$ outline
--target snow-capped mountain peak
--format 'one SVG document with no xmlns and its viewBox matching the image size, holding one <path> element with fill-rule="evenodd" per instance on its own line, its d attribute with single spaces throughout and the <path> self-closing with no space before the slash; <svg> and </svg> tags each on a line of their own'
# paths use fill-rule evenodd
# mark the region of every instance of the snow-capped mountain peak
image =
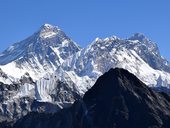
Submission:
<svg viewBox="0 0 170 128">
<path fill-rule="evenodd" d="M 170 71 L 170 65 L 165 65 L 169 62 L 168 61 L 162 58 L 159 52 L 159 50 L 156 44 L 150 41 L 144 36 L 137 33 L 136 37 L 141 37 L 138 39 L 136 38 L 132 38 L 135 40 L 129 39 L 123 39 L 115 37 L 109 37 L 104 39 L 96 38 L 87 48 L 83 49 L 76 54 L 68 60 L 63 63 L 63 67 L 62 67 L 72 79 L 72 80 L 76 82 L 76 80 L 74 80 L 73 76 L 79 78 L 77 79 L 82 79 L 77 83 L 79 87 L 84 86 L 90 85 L 89 83 L 93 84 L 98 77 L 109 70 L 111 68 L 117 67 L 122 68 L 124 68 L 128 70 L 134 74 L 149 86 L 158 86 L 160 85 L 158 81 L 161 77 L 161 81 L 165 81 L 165 82 L 164 86 L 169 87 L 170 85 L 170 73 L 166 73 Z M 150 42 L 142 42 L 144 39 L 144 41 L 148 41 Z M 83 88 L 84 90 L 81 91 L 87 91 Z"/>
<path fill-rule="evenodd" d="M 137 40 L 141 42 L 145 43 L 149 42 L 149 39 L 142 33 L 136 33 L 130 37 L 129 40 Z"/>
<path fill-rule="evenodd" d="M 114 48 L 117 50 L 124 48 L 128 49 L 129 50 L 133 50 L 147 63 L 153 68 L 158 70 L 162 70 L 168 72 L 170 72 L 170 64 L 166 59 L 162 57 L 159 51 L 157 44 L 154 42 L 153 42 L 143 34 L 139 33 L 137 33 L 127 39 L 122 39 L 115 36 L 104 38 L 106 39 L 102 39 L 98 38 L 93 41 L 88 47 L 88 49 L 93 50 L 99 49 L 103 51 L 103 50 L 108 51 Z"/>
<path fill-rule="evenodd" d="M 16 73 L 18 74 L 17 77 L 19 78 L 27 72 L 31 75 L 30 76 L 34 78 L 41 77 L 47 72 L 54 72 L 54 71 L 57 67 L 61 65 L 61 64 L 66 58 L 80 50 L 80 47 L 73 41 L 60 29 L 56 26 L 53 26 L 49 24 L 43 24 L 45 25 L 41 26 L 39 30 L 29 37 L 22 41 L 16 43 L 11 46 L 6 50 L 0 54 L 0 67 L 1 67 L 3 71 L 12 76 L 16 77 Z M 10 71 L 13 70 L 12 72 Z"/>
<path fill-rule="evenodd" d="M 48 28 L 54 28 L 54 27 L 58 28 L 58 26 L 54 26 L 50 24 L 46 23 L 41 26 L 42 29 L 46 28 L 50 29 Z"/>
<path fill-rule="evenodd" d="M 41 26 L 39 31 L 38 32 L 40 38 L 50 38 L 56 36 L 59 32 L 60 31 L 62 30 L 58 28 L 60 27 L 57 26 L 54 26 L 49 24 L 45 24 Z"/>
</svg>

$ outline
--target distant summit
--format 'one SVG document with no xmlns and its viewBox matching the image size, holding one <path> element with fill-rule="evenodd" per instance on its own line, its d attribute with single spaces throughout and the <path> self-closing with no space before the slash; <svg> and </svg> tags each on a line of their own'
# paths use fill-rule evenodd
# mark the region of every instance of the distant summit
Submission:
<svg viewBox="0 0 170 128">
<path fill-rule="evenodd" d="M 58 26 L 54 26 L 50 24 L 46 23 L 41 26 L 42 30 L 44 28 L 53 28 Z"/>
<path fill-rule="evenodd" d="M 17 74 L 18 78 L 27 72 L 34 78 L 35 77 L 42 77 L 45 73 L 50 72 L 54 72 L 57 67 L 60 66 L 63 61 L 64 60 L 71 55 L 79 51 L 80 47 L 74 42 L 60 29 L 56 26 L 53 26 L 49 24 L 43 24 L 45 25 L 41 26 L 39 30 L 29 37 L 22 41 L 16 43 L 11 46 L 3 52 L 0 55 L 0 65 L 5 65 L 1 67 L 3 71 L 8 72 L 6 73 L 16 78 L 16 73 L 8 71 L 9 67 L 12 71 L 20 72 L 20 74 Z"/>
<path fill-rule="evenodd" d="M 141 42 L 148 42 L 150 40 L 142 33 L 135 33 L 134 35 L 129 38 L 129 40 L 137 40 Z"/>
<path fill-rule="evenodd" d="M 58 26 L 54 26 L 49 24 L 45 24 L 41 26 L 38 32 L 39 36 L 42 38 L 50 38 L 56 36 L 60 31 L 61 33 L 61 28 L 60 30 Z"/>
</svg>

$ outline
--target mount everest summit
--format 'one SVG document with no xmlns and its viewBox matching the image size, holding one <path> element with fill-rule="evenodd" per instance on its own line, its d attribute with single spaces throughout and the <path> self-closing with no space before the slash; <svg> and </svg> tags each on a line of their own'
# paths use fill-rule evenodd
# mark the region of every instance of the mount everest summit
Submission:
<svg viewBox="0 0 170 128">
<path fill-rule="evenodd" d="M 0 61 L 1 69 L 5 72 L 11 76 L 16 76 L 14 77 L 19 78 L 27 72 L 36 80 L 44 75 L 46 72 L 51 73 L 58 67 L 62 64 L 64 60 L 75 53 L 80 50 L 80 47 L 68 37 L 67 37 L 65 33 L 57 27 L 48 24 L 44 24 L 40 29 L 31 36 L 24 40 L 20 42 L 18 42 L 11 46 L 3 52 L 0 55 Z"/>
<path fill-rule="evenodd" d="M 11 46 L 0 54 L 0 80 L 1 86 L 0 99 L 0 116 L 6 120 L 6 118 L 19 118 L 27 113 L 31 111 L 42 111 L 49 112 L 50 108 L 55 108 L 57 105 L 57 110 L 68 106 L 81 97 L 90 88 L 91 88 L 99 77 L 110 69 L 117 67 L 126 69 L 138 77 L 143 82 L 150 87 L 163 87 L 170 88 L 170 64 L 166 59 L 161 56 L 157 45 L 142 34 L 138 33 L 127 39 L 122 39 L 114 36 L 103 39 L 97 38 L 90 44 L 86 48 L 82 48 L 71 39 L 59 28 L 45 23 L 39 30 L 25 40 L 16 43 Z"/>
</svg>

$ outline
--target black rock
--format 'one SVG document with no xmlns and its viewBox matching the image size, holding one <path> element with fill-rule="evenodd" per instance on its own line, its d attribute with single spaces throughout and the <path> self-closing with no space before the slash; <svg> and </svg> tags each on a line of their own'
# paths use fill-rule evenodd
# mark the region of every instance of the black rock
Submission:
<svg viewBox="0 0 170 128">
<path fill-rule="evenodd" d="M 88 113 L 90 118 L 91 117 L 96 127 L 105 128 L 137 128 L 158 127 L 162 127 L 166 128 L 170 127 L 170 99 L 166 98 L 164 95 L 157 93 L 153 91 L 149 88 L 136 77 L 132 74 L 125 70 L 116 68 L 117 69 L 112 69 L 97 80 L 96 84 L 86 93 L 83 99 L 86 105 L 89 110 Z"/>
</svg>

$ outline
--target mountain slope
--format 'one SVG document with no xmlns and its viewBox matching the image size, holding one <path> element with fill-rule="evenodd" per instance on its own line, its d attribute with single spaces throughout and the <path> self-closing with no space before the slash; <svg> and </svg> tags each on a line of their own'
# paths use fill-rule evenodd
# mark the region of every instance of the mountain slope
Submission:
<svg viewBox="0 0 170 128">
<path fill-rule="evenodd" d="M 132 74 L 125 70 L 116 68 L 110 70 L 98 79 L 94 86 L 85 94 L 82 101 L 76 101 L 72 107 L 64 109 L 57 113 L 53 114 L 45 114 L 31 113 L 26 116 L 15 123 L 13 127 L 16 128 L 26 128 L 30 127 L 35 128 L 47 128 L 45 127 L 54 128 L 78 128 L 76 127 L 86 128 L 137 128 L 135 127 L 142 128 L 148 127 L 153 128 L 169 128 L 170 126 L 169 121 L 170 123 L 170 98 L 167 94 L 163 93 L 158 93 L 154 91 L 149 88 L 142 82 L 136 77 Z"/>
<path fill-rule="evenodd" d="M 136 41 L 134 40 L 139 41 L 144 44 L 142 45 L 134 45 L 130 48 L 136 49 L 135 50 L 144 61 L 148 63 L 151 67 L 157 70 L 162 70 L 166 72 L 170 73 L 170 64 L 166 59 L 161 56 L 158 48 L 156 44 L 157 43 L 154 43 L 142 34 L 141 33 L 137 33 L 135 34 L 128 39 L 129 40 Z"/>
<path fill-rule="evenodd" d="M 155 92 L 150 89 L 142 82 L 136 77 L 134 75 L 123 69 L 112 69 L 107 73 L 106 73 L 96 81 L 98 82 L 86 93 L 83 99 L 86 104 L 87 108 L 92 108 L 89 112 L 89 116 L 93 118 L 93 122 L 97 123 L 97 127 L 116 127 L 120 128 L 129 127 L 139 128 L 150 127 L 169 127 L 170 115 L 170 97 L 165 94 L 159 94 Z M 94 106 L 94 108 L 91 107 Z"/>
<path fill-rule="evenodd" d="M 53 112 L 62 108 L 70 106 L 79 96 L 79 92 L 74 83 L 71 81 L 68 83 L 59 79 L 58 75 L 51 75 L 56 69 L 60 67 L 64 60 L 75 53 L 80 50 L 80 47 L 74 42 L 60 29 L 58 27 L 47 24 L 44 24 L 40 29 L 31 36 L 24 40 L 20 42 L 16 43 L 0 54 L 0 89 L 1 87 L 0 96 L 0 115 L 3 120 L 15 120 L 21 117 L 31 111 L 39 111 L 39 109 L 43 109 L 41 111 L 49 112 Z M 56 106 L 59 108 L 55 109 L 53 107 L 50 111 L 49 106 Z M 46 76 L 50 77 L 50 81 L 47 77 Z M 36 105 L 34 104 L 36 101 Z"/>
<path fill-rule="evenodd" d="M 53 113 L 63 108 L 69 107 L 69 106 L 73 104 L 75 100 L 80 99 L 79 92 L 75 85 L 73 84 L 68 84 L 59 80 L 60 79 L 55 78 L 55 82 L 54 80 L 53 83 L 49 83 L 48 80 L 44 81 L 49 88 L 48 89 L 44 86 L 39 86 L 38 84 L 34 83 L 32 79 L 28 76 L 24 76 L 21 80 L 20 78 L 20 83 L 14 83 L 9 85 L 0 82 L 0 123 L 4 121 L 15 121 L 19 119 L 28 113 L 33 111 L 38 112 Z"/>
<path fill-rule="evenodd" d="M 165 65 L 169 63 L 169 62 L 165 60 L 160 56 L 159 51 L 156 45 L 150 41 L 145 37 L 142 37 L 144 41 L 141 40 L 139 35 L 138 40 L 133 38 L 129 39 L 121 39 L 117 37 L 114 36 L 109 38 L 103 39 L 96 38 L 96 40 L 91 43 L 87 48 L 83 49 L 75 54 L 70 58 L 62 64 L 62 66 L 63 70 L 68 72 L 67 73 L 71 76 L 76 76 L 76 77 L 81 79 L 82 77 L 82 82 L 77 83 L 80 87 L 81 85 L 85 86 L 89 84 L 86 82 L 91 83 L 91 87 L 96 80 L 96 79 L 111 68 L 118 67 L 126 69 L 134 74 L 141 80 L 146 84 L 151 87 L 156 87 L 161 86 L 169 88 L 170 84 L 170 73 L 167 72 L 170 70 L 165 70 L 165 67 L 169 69 L 169 65 Z M 83 80 L 85 76 L 89 76 L 86 79 L 85 83 Z M 71 80 L 76 81 L 74 78 Z M 158 63 L 154 63 L 154 61 L 158 62 Z M 159 64 L 159 61 L 163 62 Z M 81 91 L 86 91 L 85 89 Z M 160 65 L 162 64 L 163 66 Z"/>
<path fill-rule="evenodd" d="M 0 55 L 0 64 L 1 69 L 9 75 L 19 78 L 27 72 L 34 78 L 32 79 L 37 79 L 43 76 L 45 73 L 50 72 L 52 73 L 58 66 L 60 66 L 63 61 L 71 55 L 75 53 L 80 50 L 80 47 L 75 43 L 60 29 L 58 27 L 47 24 L 44 24 L 38 31 L 31 36 L 26 39 L 11 46 L 6 50 L 2 53 Z"/>
</svg>

